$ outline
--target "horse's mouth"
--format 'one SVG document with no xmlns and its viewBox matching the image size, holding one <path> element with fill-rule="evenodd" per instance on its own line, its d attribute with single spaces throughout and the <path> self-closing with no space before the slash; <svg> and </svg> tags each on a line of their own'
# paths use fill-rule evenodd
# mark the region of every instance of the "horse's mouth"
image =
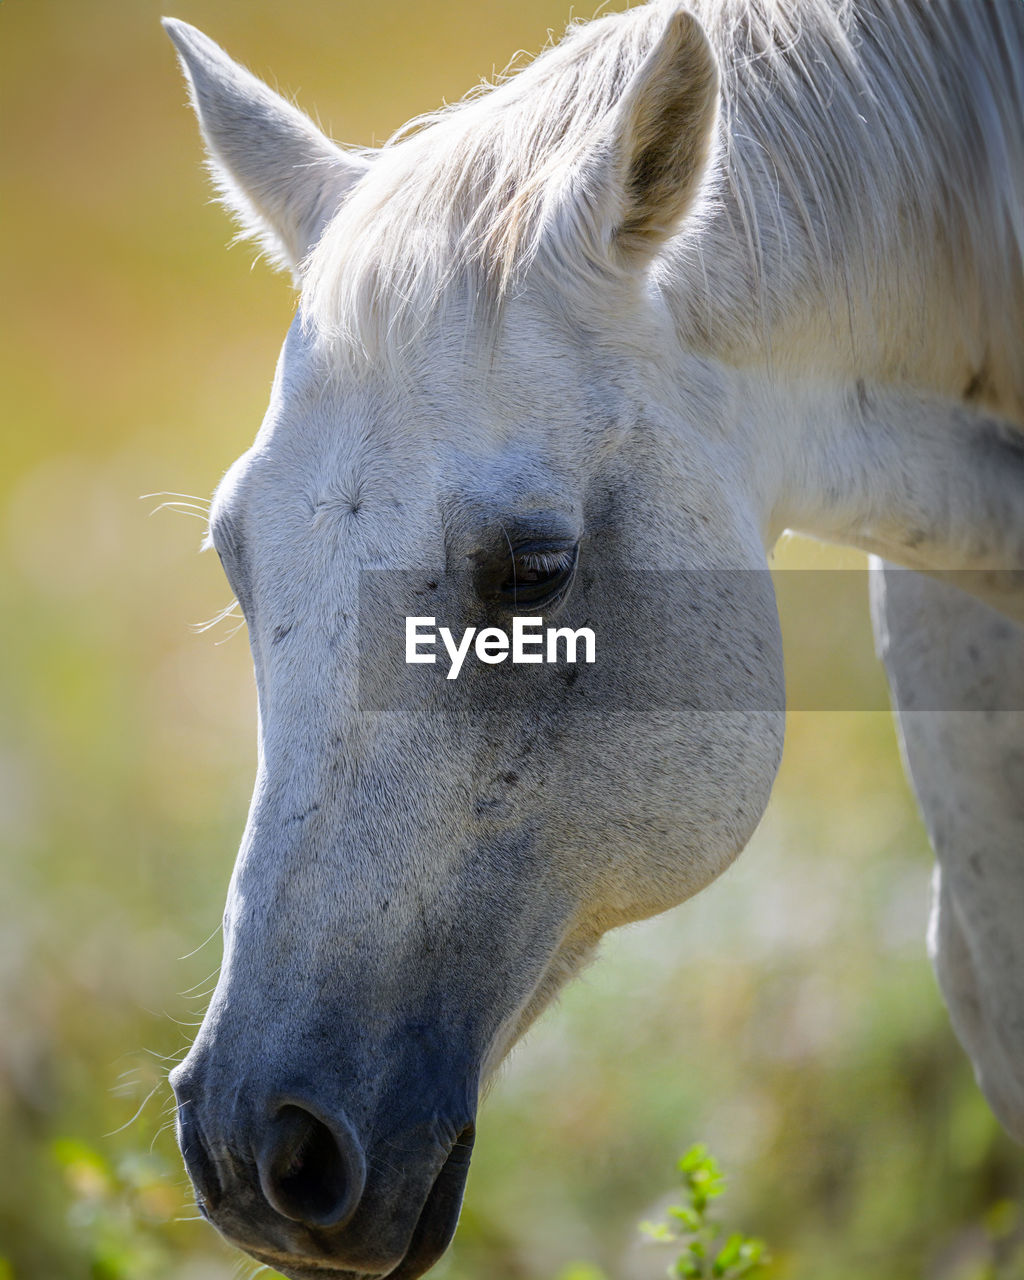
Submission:
<svg viewBox="0 0 1024 1280">
<path fill-rule="evenodd" d="M 387 1280 L 417 1280 L 433 1266 L 449 1246 L 457 1227 L 475 1136 L 474 1125 L 468 1125 L 458 1136 L 432 1187 L 416 1225 L 405 1257 L 398 1267 L 388 1275 Z"/>
<path fill-rule="evenodd" d="M 328 1259 L 300 1259 L 293 1263 L 279 1255 L 266 1254 L 240 1242 L 235 1242 L 256 1260 L 275 1269 L 290 1280 L 418 1280 L 438 1261 L 451 1243 L 458 1223 L 475 1135 L 474 1126 L 470 1125 L 459 1134 L 428 1195 L 412 1233 L 406 1254 L 395 1268 L 387 1272 L 366 1273 L 337 1267 Z"/>
</svg>

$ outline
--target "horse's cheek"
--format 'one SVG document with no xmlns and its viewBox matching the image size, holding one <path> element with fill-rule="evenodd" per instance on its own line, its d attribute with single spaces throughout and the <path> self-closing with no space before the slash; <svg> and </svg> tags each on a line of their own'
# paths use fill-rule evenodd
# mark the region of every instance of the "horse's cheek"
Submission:
<svg viewBox="0 0 1024 1280">
<path fill-rule="evenodd" d="M 591 826 L 579 848 L 587 851 L 589 898 L 583 902 L 607 928 L 660 913 L 691 898 L 720 875 L 746 846 L 765 811 L 781 757 L 785 715 L 773 712 L 747 716 L 724 714 L 691 719 L 685 748 L 676 742 L 672 756 L 668 737 L 649 743 L 649 759 L 637 761 L 628 779 L 621 778 L 614 804 L 603 809 L 596 789 L 588 813 Z"/>
</svg>

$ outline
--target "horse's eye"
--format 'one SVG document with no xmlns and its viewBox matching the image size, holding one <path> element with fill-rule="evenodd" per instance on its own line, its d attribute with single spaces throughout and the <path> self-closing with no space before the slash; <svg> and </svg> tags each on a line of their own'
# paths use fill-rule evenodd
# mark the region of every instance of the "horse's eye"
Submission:
<svg viewBox="0 0 1024 1280">
<path fill-rule="evenodd" d="M 537 546 L 521 546 L 505 562 L 504 573 L 496 594 L 502 604 L 516 609 L 554 604 L 564 595 L 571 583 L 577 563 L 578 546 L 557 548 Z"/>
</svg>

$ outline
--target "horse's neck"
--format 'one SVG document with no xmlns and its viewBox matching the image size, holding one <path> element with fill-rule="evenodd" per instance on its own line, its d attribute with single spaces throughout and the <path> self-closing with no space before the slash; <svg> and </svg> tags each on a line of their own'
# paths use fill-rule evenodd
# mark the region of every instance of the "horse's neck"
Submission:
<svg viewBox="0 0 1024 1280">
<path fill-rule="evenodd" d="M 854 41 L 840 31 L 828 0 L 807 0 L 805 25 L 793 46 L 744 60 L 736 46 L 721 52 L 726 69 L 725 148 L 708 214 L 695 230 L 676 239 L 666 256 L 668 288 L 684 345 L 741 365 L 767 364 L 785 373 L 910 383 L 947 394 L 973 393 L 1024 418 L 1024 372 L 1019 337 L 1024 325 L 1024 152 L 1019 127 L 1024 67 L 1024 10 L 1005 5 L 890 6 L 876 13 L 876 0 L 860 0 L 853 22 L 866 18 Z M 750 13 L 776 15 L 772 0 L 751 0 Z"/>
</svg>

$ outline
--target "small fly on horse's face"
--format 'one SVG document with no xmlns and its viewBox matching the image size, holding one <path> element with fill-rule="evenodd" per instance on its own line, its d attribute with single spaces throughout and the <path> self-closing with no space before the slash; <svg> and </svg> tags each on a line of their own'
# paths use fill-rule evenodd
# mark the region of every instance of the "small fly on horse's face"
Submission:
<svg viewBox="0 0 1024 1280">
<path fill-rule="evenodd" d="M 456 1227 L 481 1087 L 512 1044 L 611 927 L 661 911 L 699 891 L 741 851 L 764 809 L 781 752 L 783 695 L 778 625 L 764 554 L 785 523 L 798 523 L 931 569 L 1003 563 L 1010 488 L 963 527 L 975 490 L 950 488 L 951 458 L 970 446 L 993 477 L 1005 473 L 993 426 L 952 403 L 832 383 L 807 390 L 679 340 L 680 311 L 667 304 L 660 254 L 681 226 L 699 227 L 718 127 L 718 65 L 700 25 L 685 11 L 653 10 L 641 20 L 588 28 L 466 113 L 446 112 L 373 157 L 341 151 L 191 27 L 171 22 L 224 196 L 300 279 L 304 298 L 282 353 L 266 420 L 253 446 L 228 473 L 214 502 L 210 535 L 247 619 L 260 698 L 260 764 L 251 813 L 227 901 L 222 976 L 194 1048 L 174 1074 L 182 1148 L 204 1212 L 230 1240 L 291 1277 L 418 1277 L 441 1255 Z M 460 626 L 506 625 L 514 612 L 592 628 L 605 659 L 592 667 L 468 665 L 451 685 L 440 668 L 389 666 L 388 642 L 412 615 L 437 615 Z M 867 426 L 877 432 L 871 458 L 847 443 Z M 904 425 L 897 445 L 885 435 L 893 416 Z M 1004 589 L 980 576 L 979 593 Z"/>
</svg>

